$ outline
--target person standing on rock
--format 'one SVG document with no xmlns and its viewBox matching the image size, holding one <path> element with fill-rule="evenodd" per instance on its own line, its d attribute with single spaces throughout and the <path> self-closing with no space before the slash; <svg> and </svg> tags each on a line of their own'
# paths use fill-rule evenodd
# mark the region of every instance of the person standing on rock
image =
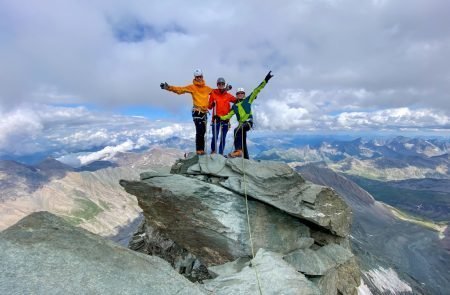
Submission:
<svg viewBox="0 0 450 295">
<path fill-rule="evenodd" d="M 166 82 L 160 84 L 161 89 L 167 90 L 175 93 L 180 95 L 181 94 L 190 93 L 192 97 L 193 102 L 192 113 L 192 117 L 195 125 L 196 131 L 196 154 L 201 155 L 205 154 L 205 139 L 204 137 L 206 132 L 207 124 L 207 118 L 209 102 L 209 95 L 213 89 L 211 87 L 207 86 L 203 78 L 203 74 L 200 69 L 196 69 L 194 72 L 193 84 L 181 87 L 168 85 Z"/>
<path fill-rule="evenodd" d="M 239 125 L 234 131 L 234 144 L 235 150 L 231 153 L 227 155 L 230 157 L 240 157 L 244 156 L 245 159 L 249 159 L 247 145 L 246 141 L 247 133 L 253 126 L 253 118 L 251 109 L 251 105 L 257 97 L 259 93 L 273 76 L 270 70 L 263 81 L 253 90 L 251 94 L 245 97 L 245 92 L 244 88 L 238 88 L 236 93 L 237 101 L 232 107 L 228 114 L 220 117 L 221 120 L 229 120 L 235 113 Z"/>
<path fill-rule="evenodd" d="M 218 151 L 216 151 L 217 140 L 220 139 L 219 150 L 219 154 L 223 155 L 223 153 L 225 146 L 225 142 L 227 133 L 230 126 L 229 120 L 221 120 L 220 117 L 226 115 L 230 112 L 230 103 L 236 103 L 236 97 L 226 91 L 231 90 L 231 85 L 227 85 L 224 78 L 221 77 L 217 79 L 217 88 L 212 91 L 209 98 L 209 109 L 213 109 L 212 126 L 211 153 L 214 154 Z"/>
</svg>

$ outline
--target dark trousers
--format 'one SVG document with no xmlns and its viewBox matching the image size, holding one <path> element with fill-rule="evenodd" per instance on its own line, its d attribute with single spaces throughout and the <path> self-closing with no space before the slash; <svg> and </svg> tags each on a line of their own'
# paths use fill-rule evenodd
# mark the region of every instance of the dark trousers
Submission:
<svg viewBox="0 0 450 295">
<path fill-rule="evenodd" d="M 204 137 L 206 132 L 207 122 L 207 113 L 205 112 L 196 111 L 192 111 L 192 115 L 196 130 L 196 151 L 204 151 L 205 146 L 205 142 Z"/>
<path fill-rule="evenodd" d="M 220 140 L 219 147 L 219 154 L 223 155 L 223 153 L 225 146 L 226 137 L 229 127 L 229 121 L 215 120 L 212 124 L 212 131 L 211 148 L 211 152 L 216 152 L 216 147 L 218 138 Z M 220 139 L 219 137 L 220 134 Z"/>
<path fill-rule="evenodd" d="M 253 124 L 250 120 L 239 125 L 234 131 L 234 142 L 235 150 L 243 150 L 244 157 L 245 159 L 249 159 L 248 151 L 247 146 L 246 140 L 247 136 L 247 131 L 248 131 L 252 128 Z"/>
</svg>

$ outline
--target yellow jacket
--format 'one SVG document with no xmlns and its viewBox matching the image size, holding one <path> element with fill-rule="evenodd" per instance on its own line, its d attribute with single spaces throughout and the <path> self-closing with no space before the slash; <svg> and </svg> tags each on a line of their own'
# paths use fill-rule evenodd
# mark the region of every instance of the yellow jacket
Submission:
<svg viewBox="0 0 450 295">
<path fill-rule="evenodd" d="M 205 85 L 204 81 L 199 82 L 193 79 L 193 84 L 186 86 L 182 87 L 174 86 L 170 86 L 166 89 L 178 94 L 190 93 L 192 95 L 193 103 L 193 108 L 198 109 L 205 112 L 208 111 L 209 99 L 209 95 L 213 89 L 210 87 Z"/>
</svg>

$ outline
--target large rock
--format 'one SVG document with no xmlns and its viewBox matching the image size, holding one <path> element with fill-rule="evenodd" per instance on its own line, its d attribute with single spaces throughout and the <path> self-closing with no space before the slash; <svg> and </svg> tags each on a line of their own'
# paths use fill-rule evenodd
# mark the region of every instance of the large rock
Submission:
<svg viewBox="0 0 450 295">
<path fill-rule="evenodd" d="M 196 157 L 186 160 L 178 160 L 171 172 L 192 175 L 209 175 L 221 178 L 220 185 L 240 194 L 244 194 L 278 208 L 290 214 L 317 224 L 344 238 L 349 232 L 351 221 L 351 209 L 332 189 L 305 181 L 302 177 L 286 164 L 278 162 L 260 161 L 255 161 L 243 159 L 227 159 L 219 155 Z M 196 164 L 194 159 L 198 159 Z"/>
<path fill-rule="evenodd" d="M 134 237 L 130 247 L 139 251 L 164 258 L 179 272 L 196 281 L 205 282 L 207 290 L 220 294 L 245 294 L 255 292 L 254 264 L 261 264 L 255 268 L 264 273 L 265 294 L 354 294 L 360 281 L 358 265 L 350 263 L 354 256 L 350 250 L 348 236 L 351 220 L 351 211 L 345 203 L 332 189 L 307 182 L 287 165 L 275 162 L 260 162 L 238 159 L 227 159 L 219 155 L 210 155 L 179 160 L 172 166 L 171 174 L 154 172 L 142 173 L 140 181 L 121 180 L 120 184 L 130 193 L 136 196 L 145 218 L 145 222 Z M 260 253 L 252 261 L 253 268 L 246 263 L 256 252 Z M 352 275 L 354 270 L 357 276 L 345 279 L 346 274 Z M 277 274 L 282 276 L 286 273 L 287 279 L 283 281 Z M 253 247 L 251 242 L 248 220 L 250 224 Z"/>
<path fill-rule="evenodd" d="M 214 269 L 221 274 L 216 279 L 205 282 L 204 287 L 207 291 L 217 295 L 240 294 L 261 294 L 278 294 L 286 294 L 321 295 L 319 288 L 302 274 L 296 271 L 294 267 L 285 262 L 279 254 L 260 249 L 251 263 L 244 264 L 240 261 L 231 263 L 223 267 Z"/>
<path fill-rule="evenodd" d="M 47 212 L 37 212 L 26 217 L 11 227 L 0 233 L 0 294 L 205 294 L 202 290 L 174 271 L 168 263 L 159 258 L 141 254 L 122 247 L 80 228 L 73 227 L 62 219 Z"/>
<path fill-rule="evenodd" d="M 142 208 L 148 224 L 177 243 L 183 245 L 190 252 L 203 258 L 203 262 L 210 266 L 234 260 L 240 257 L 251 255 L 248 227 L 247 223 L 245 199 L 241 196 L 220 186 L 208 183 L 181 175 L 164 176 L 147 178 L 139 182 L 121 182 L 128 192 L 137 196 L 140 208 Z M 280 210 L 254 200 L 248 200 L 250 221 L 255 251 L 260 248 L 282 253 L 287 253 L 296 249 L 310 247 L 314 241 L 310 237 L 309 228 L 296 218 L 289 215 Z"/>
<path fill-rule="evenodd" d="M 331 269 L 335 268 L 349 260 L 353 255 L 350 251 L 336 244 L 332 244 L 321 247 L 317 250 L 307 249 L 300 249 L 286 255 L 284 259 L 296 267 L 297 270 L 308 275 L 323 275 Z"/>
</svg>

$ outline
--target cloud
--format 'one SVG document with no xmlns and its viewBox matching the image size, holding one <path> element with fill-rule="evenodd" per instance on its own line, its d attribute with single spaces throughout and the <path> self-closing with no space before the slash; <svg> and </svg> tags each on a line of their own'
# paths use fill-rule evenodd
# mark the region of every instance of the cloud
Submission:
<svg viewBox="0 0 450 295">
<path fill-rule="evenodd" d="M 128 140 L 124 142 L 123 143 L 113 147 L 109 146 L 106 147 L 101 150 L 83 156 L 79 156 L 78 158 L 80 162 L 81 165 L 85 165 L 94 161 L 99 160 L 107 160 L 112 159 L 115 155 L 116 153 L 130 151 L 136 148 L 136 145 L 130 140 Z"/>
<path fill-rule="evenodd" d="M 144 149 L 154 145 L 169 144 L 175 139 L 174 145 L 193 149 L 195 130 L 193 122 L 156 121 L 134 116 L 121 116 L 99 111 L 90 111 L 83 107 L 62 107 L 35 104 L 23 106 L 19 109 L 4 113 L 0 118 L 0 157 L 19 157 L 38 154 L 56 157 L 63 162 L 76 167 L 98 160 L 107 160 L 119 152 Z M 299 96 L 289 94 L 285 100 L 269 100 L 255 106 L 254 111 L 256 131 L 268 131 L 265 136 L 270 136 L 272 132 L 290 131 L 297 132 L 314 133 L 379 131 L 388 132 L 422 132 L 442 135 L 450 132 L 450 117 L 443 112 L 437 112 L 431 109 L 411 109 L 406 107 L 367 111 L 343 111 L 335 114 L 322 112 L 322 101 L 318 98 L 324 94 L 300 92 Z M 229 132 L 227 143 L 228 148 L 232 149 L 233 133 Z M 211 138 L 211 131 L 208 125 L 207 142 L 208 148 Z M 234 117 L 231 121 L 233 128 L 238 127 Z M 248 142 L 251 146 L 251 137 Z"/>
<path fill-rule="evenodd" d="M 427 109 L 413 110 L 406 108 L 397 108 L 365 113 L 364 112 L 342 113 L 335 117 L 335 129 L 340 127 L 348 129 L 354 128 L 359 129 L 371 128 L 372 129 L 406 129 L 411 128 L 415 129 L 420 128 L 426 128 L 430 129 L 435 128 L 450 129 L 450 118 L 442 114 L 436 114 L 432 111 Z"/>
<path fill-rule="evenodd" d="M 38 134 L 42 133 L 44 127 L 36 113 L 29 109 L 25 110 L 20 109 L 12 112 L 6 115 L 2 115 L 0 118 L 0 150 L 6 150 L 10 153 L 14 153 L 17 151 L 24 153 L 34 153 L 42 151 L 43 147 L 37 142 L 33 140 Z"/>
<path fill-rule="evenodd" d="M 309 91 L 302 89 L 291 89 L 283 92 L 278 99 L 257 100 L 254 113 L 258 124 L 261 129 L 278 130 L 322 131 L 339 130 L 349 131 L 372 130 L 387 130 L 396 131 L 408 129 L 415 130 L 437 130 L 446 131 L 450 130 L 450 117 L 445 110 L 438 111 L 431 108 L 392 107 L 380 109 L 374 108 L 367 110 L 358 102 L 362 100 L 376 98 L 381 93 L 374 93 L 364 89 L 342 89 L 334 91 L 313 90 Z"/>
<path fill-rule="evenodd" d="M 54 156 L 83 151 L 105 149 L 97 154 L 90 156 L 101 158 L 100 154 L 109 152 L 113 149 L 124 149 L 129 148 L 138 149 L 143 148 L 157 141 L 175 137 L 191 140 L 194 136 L 194 128 L 192 123 L 188 124 L 163 121 L 151 121 L 145 118 L 115 115 L 103 112 L 92 112 L 83 107 L 59 107 L 34 104 L 32 105 L 24 105 L 19 109 L 4 113 L 0 118 L 0 155 L 29 155 L 43 152 L 54 153 Z M 82 162 L 87 161 L 83 157 Z"/>
<path fill-rule="evenodd" d="M 304 89 L 286 89 L 276 98 L 258 98 L 254 104 L 254 117 L 259 129 L 280 130 L 315 131 L 317 132 L 334 130 L 351 131 L 371 130 L 372 131 L 383 130 L 398 131 L 408 129 L 413 130 L 449 132 L 450 128 L 450 114 L 445 110 L 437 110 L 430 107 L 406 107 L 392 102 L 391 108 L 380 105 L 369 108 L 364 106 L 363 101 L 370 100 L 383 95 L 394 96 L 398 93 L 394 90 L 389 93 L 373 92 L 363 88 L 359 89 L 347 88 L 348 89 L 328 90 L 313 89 L 308 91 Z"/>
<path fill-rule="evenodd" d="M 2 71 L 0 78 L 0 109 L 9 110 L 21 103 L 81 104 L 90 103 L 106 108 L 116 106 L 145 105 L 181 113 L 191 104 L 190 98 L 161 91 L 158 86 L 162 80 L 174 85 L 185 85 L 191 82 L 193 68 L 201 67 L 208 83 L 213 84 L 217 76 L 224 76 L 236 87 L 242 86 L 248 89 L 255 87 L 270 68 L 276 75 L 261 95 L 267 99 L 278 97 L 288 89 L 304 89 L 308 94 L 317 89 L 320 93 L 344 93 L 349 90 L 363 90 L 368 94 L 345 104 L 355 110 L 389 109 L 406 107 L 414 109 L 434 109 L 450 114 L 450 62 L 448 58 L 450 51 L 450 18 L 446 15 L 450 8 L 450 2 L 410 0 L 407 5 L 398 1 L 323 0 L 315 1 L 285 1 L 282 6 L 276 2 L 251 0 L 232 3 L 222 1 L 198 2 L 173 1 L 169 2 L 141 1 L 127 3 L 120 1 L 52 1 L 23 5 L 22 1 L 5 0 L 0 3 L 0 31 Z M 325 106 L 333 113 L 339 106 L 332 101 L 324 101 Z"/>
</svg>

